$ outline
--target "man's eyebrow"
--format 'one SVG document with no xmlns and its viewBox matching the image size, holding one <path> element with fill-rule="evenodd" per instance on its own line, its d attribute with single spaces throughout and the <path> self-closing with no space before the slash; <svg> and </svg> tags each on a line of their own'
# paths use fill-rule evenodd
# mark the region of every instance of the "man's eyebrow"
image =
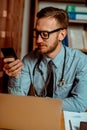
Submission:
<svg viewBox="0 0 87 130">
<path fill-rule="evenodd" d="M 51 32 L 47 30 L 38 30 L 35 28 L 32 30 L 39 32 Z"/>
</svg>

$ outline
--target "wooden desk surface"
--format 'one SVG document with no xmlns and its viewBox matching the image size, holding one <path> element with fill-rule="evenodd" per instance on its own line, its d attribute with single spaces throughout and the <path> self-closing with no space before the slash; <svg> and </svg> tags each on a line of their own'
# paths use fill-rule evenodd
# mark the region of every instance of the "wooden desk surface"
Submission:
<svg viewBox="0 0 87 130">
<path fill-rule="evenodd" d="M 63 112 L 62 111 L 61 122 L 61 130 L 65 130 L 64 118 Z"/>
</svg>

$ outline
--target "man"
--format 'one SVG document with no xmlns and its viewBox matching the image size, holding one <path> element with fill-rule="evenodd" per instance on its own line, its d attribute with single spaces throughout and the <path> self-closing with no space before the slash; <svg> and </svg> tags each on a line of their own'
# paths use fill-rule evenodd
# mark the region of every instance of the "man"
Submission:
<svg viewBox="0 0 87 130">
<path fill-rule="evenodd" d="M 23 95 L 27 95 L 30 89 L 30 86 L 33 85 L 34 90 L 34 94 L 38 96 L 47 97 L 59 98 L 62 99 L 63 103 L 62 109 L 64 110 L 82 112 L 80 111 L 85 111 L 87 108 L 87 56 L 79 51 L 62 45 L 62 41 L 65 37 L 67 33 L 68 21 L 69 21 L 67 13 L 64 10 L 52 7 L 46 7 L 38 12 L 37 14 L 37 18 L 36 27 L 34 31 L 36 38 L 37 49 L 36 50 L 31 52 L 23 58 L 22 63 L 19 59 L 15 60 L 13 59 L 15 58 L 8 58 L 4 59 L 4 63 L 5 63 L 4 67 L 4 71 L 10 76 L 10 79 L 8 85 L 8 92 L 12 94 Z M 50 72 L 52 67 L 53 71 L 53 79 L 51 79 L 53 88 L 51 88 L 53 90 L 51 94 L 48 94 L 49 92 L 50 85 L 48 85 L 48 74 L 50 69 Z M 51 67 L 49 70 L 48 66 L 48 63 L 51 59 Z M 8 64 L 9 60 L 11 63 Z"/>
</svg>

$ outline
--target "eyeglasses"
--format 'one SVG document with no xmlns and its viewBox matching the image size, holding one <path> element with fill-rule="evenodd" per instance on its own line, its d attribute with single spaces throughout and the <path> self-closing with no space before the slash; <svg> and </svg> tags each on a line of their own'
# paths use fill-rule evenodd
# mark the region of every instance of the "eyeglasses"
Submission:
<svg viewBox="0 0 87 130">
<path fill-rule="evenodd" d="M 39 34 L 40 35 L 42 39 L 48 39 L 50 34 L 64 29 L 65 28 L 60 28 L 50 31 L 36 31 L 38 30 L 34 29 L 35 34 L 34 32 L 35 37 L 34 35 L 34 37 L 38 38 Z"/>
</svg>

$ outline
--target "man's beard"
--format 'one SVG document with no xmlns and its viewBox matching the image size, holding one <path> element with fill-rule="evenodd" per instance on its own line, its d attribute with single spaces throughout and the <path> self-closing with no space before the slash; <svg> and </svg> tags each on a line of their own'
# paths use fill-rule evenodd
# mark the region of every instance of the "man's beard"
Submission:
<svg viewBox="0 0 87 130">
<path fill-rule="evenodd" d="M 44 50 L 43 50 L 38 47 L 37 49 L 38 53 L 43 54 L 48 54 L 54 52 L 58 45 L 58 41 L 56 40 L 54 43 L 54 45 L 49 47 L 50 48 L 48 48 Z"/>
</svg>

